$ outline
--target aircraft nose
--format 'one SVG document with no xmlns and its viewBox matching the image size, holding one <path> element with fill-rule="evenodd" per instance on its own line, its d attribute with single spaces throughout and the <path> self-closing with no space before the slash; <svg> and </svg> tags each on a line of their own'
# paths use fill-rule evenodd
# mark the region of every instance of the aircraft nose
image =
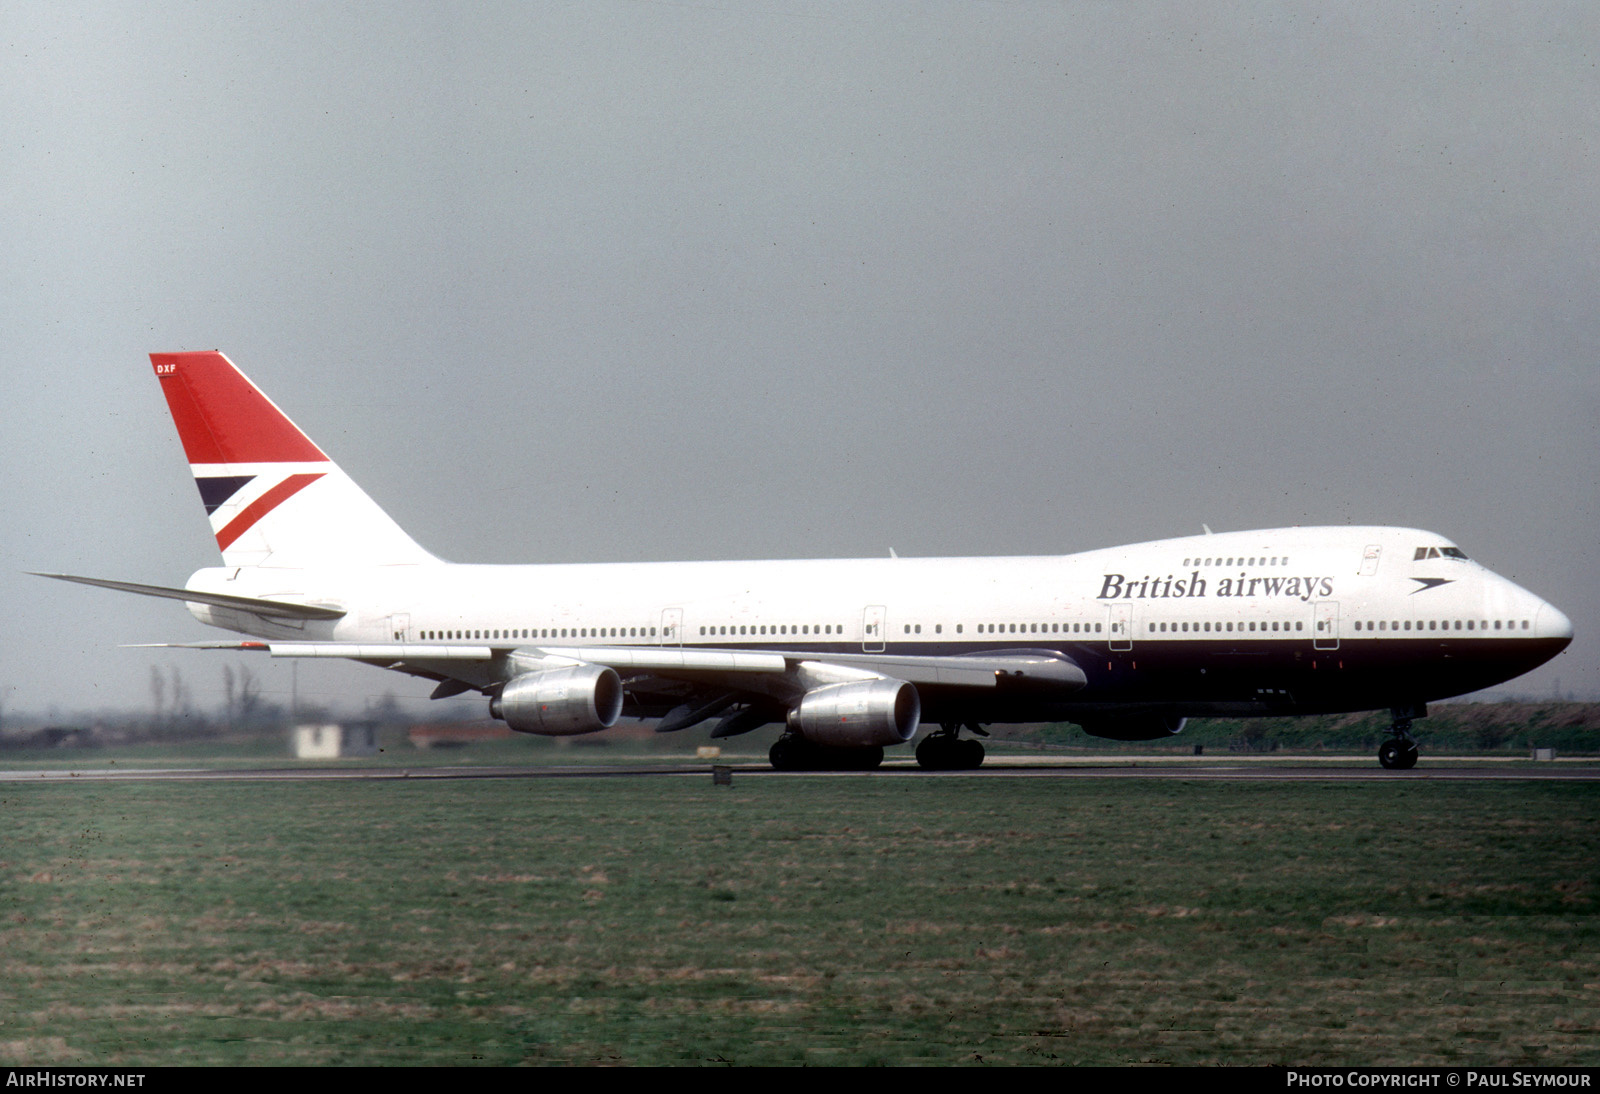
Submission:
<svg viewBox="0 0 1600 1094">
<path fill-rule="evenodd" d="M 1573 636 L 1573 629 L 1570 619 L 1559 609 L 1548 603 L 1542 603 L 1535 620 L 1536 634 L 1542 638 L 1561 639 L 1563 647 L 1570 642 Z"/>
</svg>

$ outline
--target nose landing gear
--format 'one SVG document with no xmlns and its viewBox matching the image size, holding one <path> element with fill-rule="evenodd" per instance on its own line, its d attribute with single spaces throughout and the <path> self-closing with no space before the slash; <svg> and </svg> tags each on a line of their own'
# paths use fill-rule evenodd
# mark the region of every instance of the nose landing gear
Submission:
<svg viewBox="0 0 1600 1094">
<path fill-rule="evenodd" d="M 1408 770 L 1416 765 L 1418 758 L 1418 745 L 1410 733 L 1413 717 L 1426 717 L 1426 706 L 1420 705 L 1413 707 L 1396 707 L 1392 709 L 1393 720 L 1389 731 L 1390 735 L 1381 745 L 1378 751 L 1378 758 L 1382 767 L 1391 770 Z"/>
</svg>

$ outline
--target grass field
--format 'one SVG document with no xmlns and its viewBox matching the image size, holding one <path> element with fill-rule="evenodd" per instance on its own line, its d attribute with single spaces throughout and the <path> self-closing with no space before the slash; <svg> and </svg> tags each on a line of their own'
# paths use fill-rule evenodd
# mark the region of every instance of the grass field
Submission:
<svg viewBox="0 0 1600 1094">
<path fill-rule="evenodd" d="M 1220 784 L 1036 779 L 993 776 L 745 778 L 715 789 L 707 777 L 337 783 L 11 784 L 0 787 L 0 1064 L 871 1063 L 1600 1064 L 1600 790 L 1581 783 Z"/>
</svg>

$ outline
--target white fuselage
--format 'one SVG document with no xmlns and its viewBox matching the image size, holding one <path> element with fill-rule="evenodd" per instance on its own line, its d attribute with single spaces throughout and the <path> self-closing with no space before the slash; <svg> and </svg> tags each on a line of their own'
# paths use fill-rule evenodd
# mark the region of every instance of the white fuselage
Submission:
<svg viewBox="0 0 1600 1094">
<path fill-rule="evenodd" d="M 1029 720 L 1134 706 L 1197 714 L 1356 709 L 1433 699 L 1492 685 L 1546 660 L 1571 640 L 1571 622 L 1555 607 L 1463 556 L 1435 533 L 1390 527 L 1326 527 L 1253 531 L 1179 538 L 1065 556 L 503 566 L 442 563 L 329 569 L 207 569 L 193 575 L 189 589 L 339 606 L 348 613 L 336 622 L 285 623 L 215 607 L 190 605 L 201 621 L 277 641 L 402 643 L 409 649 L 467 643 L 502 648 L 660 646 L 793 652 L 947 656 L 1022 649 L 1055 651 L 1082 667 L 1090 683 L 1069 697 L 1032 697 L 984 720 Z M 925 697 L 925 720 L 967 715 L 958 697 L 935 693 Z"/>
</svg>

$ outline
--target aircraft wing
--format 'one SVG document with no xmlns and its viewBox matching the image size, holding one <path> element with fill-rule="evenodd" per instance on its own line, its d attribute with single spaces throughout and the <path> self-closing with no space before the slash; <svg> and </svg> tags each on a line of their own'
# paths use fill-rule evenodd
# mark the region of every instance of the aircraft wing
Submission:
<svg viewBox="0 0 1600 1094">
<path fill-rule="evenodd" d="M 991 689 L 1003 686 L 1075 691 L 1088 681 L 1080 666 L 1055 651 L 1027 649 L 988 652 L 973 656 L 928 656 L 800 651 L 763 651 L 645 646 L 513 646 L 478 644 L 237 641 L 178 644 L 187 648 L 261 650 L 275 657 L 350 659 L 431 678 L 459 680 L 474 688 L 485 688 L 520 674 L 557 666 L 590 664 L 613 668 L 625 679 L 648 676 L 780 698 L 790 698 L 822 683 L 879 678 L 903 681 L 919 687 Z"/>
</svg>

